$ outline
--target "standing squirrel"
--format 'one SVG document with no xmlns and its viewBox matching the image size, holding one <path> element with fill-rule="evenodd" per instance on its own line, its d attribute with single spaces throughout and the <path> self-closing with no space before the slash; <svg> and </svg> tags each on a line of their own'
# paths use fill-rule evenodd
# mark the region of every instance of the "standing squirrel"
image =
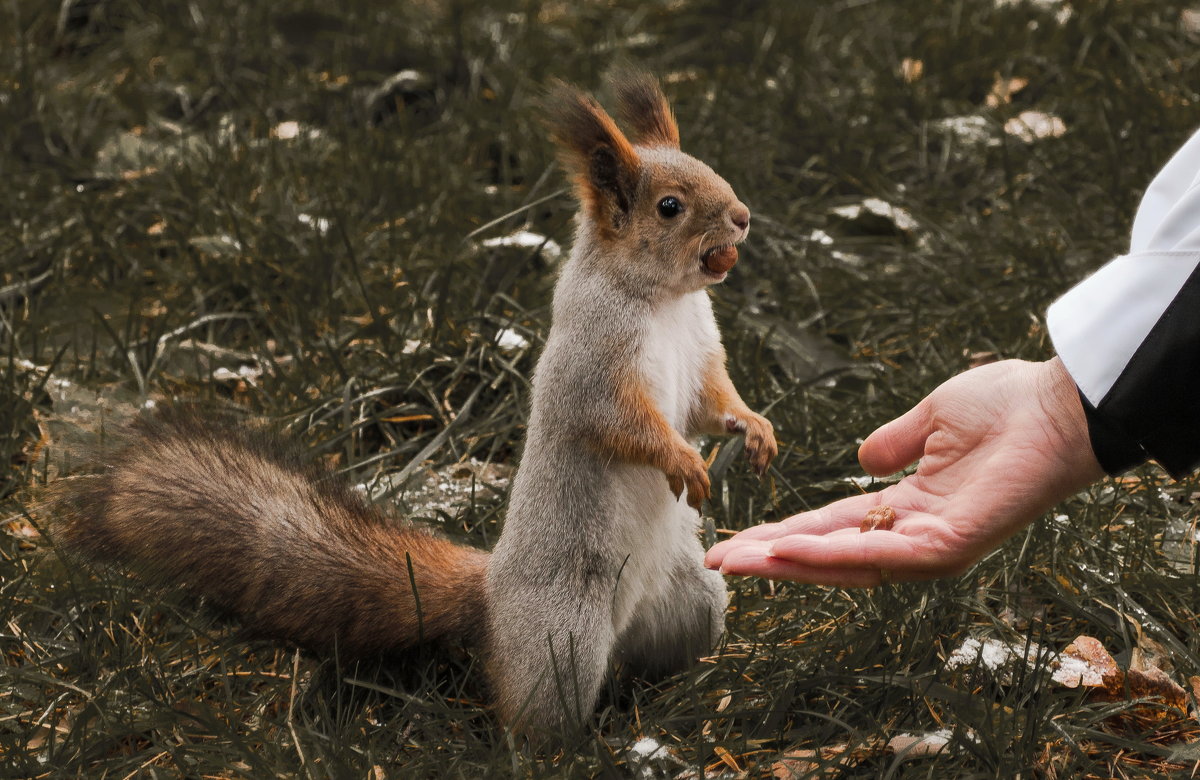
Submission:
<svg viewBox="0 0 1200 780">
<path fill-rule="evenodd" d="M 373 656 L 435 640 L 464 640 L 480 648 L 499 718 L 522 733 L 554 732 L 588 719 L 612 662 L 655 673 L 682 669 L 713 648 L 722 630 L 727 597 L 721 575 L 703 568 L 697 511 L 710 489 L 705 462 L 688 439 L 700 433 L 743 433 L 751 466 L 761 475 L 777 452 L 771 424 L 744 404 L 729 378 L 707 287 L 723 281 L 749 228 L 750 212 L 718 174 L 682 151 L 672 110 L 652 77 L 627 71 L 612 79 L 620 116 L 631 131 L 629 139 L 595 100 L 559 82 L 543 102 L 549 127 L 581 204 L 573 249 L 555 288 L 551 331 L 535 372 L 527 437 L 500 540 L 490 555 L 390 518 L 352 492 L 346 481 L 308 459 L 296 444 L 261 430 L 219 424 L 190 412 L 167 409 L 137 420 L 97 474 L 59 482 L 52 526 L 65 546 L 95 558 L 122 562 L 155 579 L 184 586 L 238 616 L 257 633 L 347 655 Z"/>
</svg>

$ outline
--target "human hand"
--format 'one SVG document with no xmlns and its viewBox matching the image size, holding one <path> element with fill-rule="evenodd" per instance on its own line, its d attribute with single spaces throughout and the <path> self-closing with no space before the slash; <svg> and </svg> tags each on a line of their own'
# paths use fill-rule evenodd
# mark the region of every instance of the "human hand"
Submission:
<svg viewBox="0 0 1200 780">
<path fill-rule="evenodd" d="M 1075 384 L 1057 357 L 1041 364 L 1012 360 L 978 367 L 946 381 L 906 414 L 876 430 L 861 445 L 858 458 L 866 472 L 878 476 L 894 473 L 920 458 L 916 472 L 877 492 L 851 497 L 780 522 L 752 527 L 711 548 L 705 564 L 726 574 L 743 574 L 847 587 L 871 586 L 886 581 L 920 580 L 959 574 L 1046 510 L 1104 475 L 1092 451 L 1085 417 Z M 860 531 L 860 523 L 870 508 L 889 505 L 897 516 L 892 530 Z"/>
</svg>

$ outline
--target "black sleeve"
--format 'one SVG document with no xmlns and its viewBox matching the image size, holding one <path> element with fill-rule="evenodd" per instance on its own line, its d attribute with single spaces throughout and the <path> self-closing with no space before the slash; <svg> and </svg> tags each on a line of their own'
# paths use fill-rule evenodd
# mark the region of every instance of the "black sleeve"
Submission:
<svg viewBox="0 0 1200 780">
<path fill-rule="evenodd" d="M 1094 405 L 1081 393 L 1095 455 L 1106 472 L 1115 475 L 1149 459 L 1153 459 L 1177 479 L 1193 471 L 1200 462 L 1200 270 L 1199 266 L 1188 278 L 1099 403 Z"/>
</svg>

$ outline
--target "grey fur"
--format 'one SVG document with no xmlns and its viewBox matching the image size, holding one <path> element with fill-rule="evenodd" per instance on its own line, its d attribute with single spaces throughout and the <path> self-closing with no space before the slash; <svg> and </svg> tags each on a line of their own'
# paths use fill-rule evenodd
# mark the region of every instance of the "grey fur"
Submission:
<svg viewBox="0 0 1200 780">
<path fill-rule="evenodd" d="M 551 334 L 535 371 L 532 415 L 503 533 L 491 557 L 390 519 L 352 494 L 344 480 L 313 464 L 292 443 L 269 434 L 171 409 L 140 420 L 95 476 L 59 482 L 55 528 L 67 545 L 93 556 L 125 562 L 153 577 L 188 587 L 236 614 L 257 631 L 319 649 L 361 654 L 385 653 L 426 639 L 461 638 L 481 644 L 502 721 L 523 732 L 552 732 L 575 727 L 590 717 L 605 676 L 616 660 L 647 672 L 664 673 L 683 668 L 713 648 L 722 631 L 726 595 L 721 575 L 704 569 L 694 508 L 709 488 L 703 462 L 687 440 L 701 432 L 747 431 L 747 448 L 762 469 L 776 450 L 769 422 L 747 409 L 729 383 L 707 287 L 724 277 L 705 270 L 703 250 L 732 247 L 747 234 L 749 214 L 725 181 L 702 163 L 669 146 L 631 147 L 595 102 L 559 85 L 556 137 L 580 168 L 581 210 L 572 254 L 556 286 Z M 624 149 L 622 176 L 620 221 L 598 224 L 611 213 L 596 207 L 596 192 L 613 182 L 586 180 L 596 150 Z M 625 106 L 662 98 L 644 79 L 631 79 Z M 686 201 L 686 211 L 668 220 L 655 209 L 664 192 Z M 666 138 L 674 121 L 664 103 L 645 127 Z"/>
</svg>

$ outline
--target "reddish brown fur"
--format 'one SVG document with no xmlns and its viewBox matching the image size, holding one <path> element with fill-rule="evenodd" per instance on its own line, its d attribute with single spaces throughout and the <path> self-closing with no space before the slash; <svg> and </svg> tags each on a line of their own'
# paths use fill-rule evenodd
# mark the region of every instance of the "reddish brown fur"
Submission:
<svg viewBox="0 0 1200 780">
<path fill-rule="evenodd" d="M 666 98 L 656 80 L 647 73 L 627 71 L 619 71 L 612 79 L 618 106 L 618 116 L 631 129 L 634 143 L 646 146 L 666 146 L 678 149 L 680 145 L 680 138 L 675 116 Z"/>
<path fill-rule="evenodd" d="M 561 162 L 572 174 L 580 203 L 592 219 L 610 233 L 627 215 L 639 177 L 640 161 L 635 150 L 616 124 L 595 99 L 561 82 L 555 82 L 542 102 L 552 139 L 559 151 Z"/>
<path fill-rule="evenodd" d="M 693 424 L 697 429 L 712 433 L 730 433 L 739 429 L 730 429 L 726 421 L 729 416 L 733 418 L 744 428 L 746 452 L 755 471 L 761 475 L 778 451 L 771 422 L 749 409 L 741 398 L 730 378 L 725 363 L 725 355 L 722 349 L 707 362 L 703 375 L 703 382 L 693 414 Z"/>
<path fill-rule="evenodd" d="M 107 467 L 99 474 L 59 482 L 52 522 L 56 537 L 72 549 L 92 557 L 119 562 L 155 579 L 181 585 L 239 617 L 253 633 L 350 656 L 375 655 L 442 638 L 475 638 L 485 617 L 482 586 L 488 554 L 452 543 L 420 528 L 394 521 L 353 493 L 342 477 L 309 462 L 293 443 L 265 432 L 224 425 L 191 414 L 170 411 L 138 421 L 125 446 L 105 456 Z"/>
<path fill-rule="evenodd" d="M 592 432 L 593 446 L 601 452 L 611 454 L 624 461 L 648 465 L 663 471 L 666 475 L 672 491 L 678 496 L 687 487 L 689 505 L 697 508 L 710 496 L 710 484 L 706 465 L 700 455 L 668 422 L 634 372 L 630 370 L 626 375 L 615 379 L 614 398 L 618 419 L 610 426 Z"/>
</svg>

